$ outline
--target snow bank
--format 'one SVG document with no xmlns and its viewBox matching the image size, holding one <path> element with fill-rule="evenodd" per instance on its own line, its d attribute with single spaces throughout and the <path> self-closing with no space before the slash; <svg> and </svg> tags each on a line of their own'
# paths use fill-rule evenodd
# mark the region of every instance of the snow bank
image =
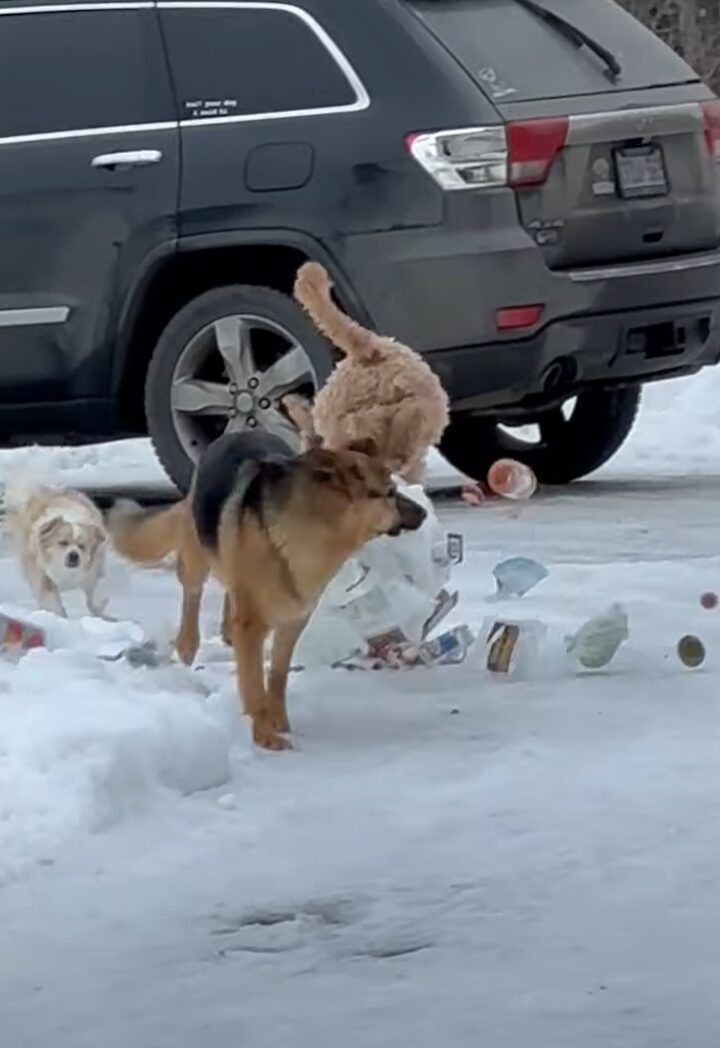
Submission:
<svg viewBox="0 0 720 1048">
<path fill-rule="evenodd" d="M 49 643 L 55 650 L 34 649 L 18 665 L 0 661 L 0 883 L 32 862 L 48 860 L 63 841 L 76 832 L 95 832 L 120 822 L 129 815 L 145 814 L 164 800 L 221 785 L 229 778 L 229 730 L 218 704 L 207 700 L 208 689 L 197 674 L 178 665 L 155 669 L 133 669 L 124 662 L 103 661 L 96 652 L 118 651 L 124 642 L 137 640 L 137 627 L 93 622 L 63 622 L 39 613 L 31 617 L 49 630 Z"/>
<path fill-rule="evenodd" d="M 135 439 L 81 447 L 45 447 L 35 446 L 0 450 L 0 483 L 6 483 L 12 476 L 29 468 L 33 474 L 38 472 L 58 484 L 76 487 L 153 485 L 163 490 L 172 488 L 156 458 L 148 440 Z"/>
<path fill-rule="evenodd" d="M 35 446 L 13 449 L 0 449 L 0 485 L 5 483 L 19 470 L 31 469 L 33 473 L 40 473 L 43 479 L 62 485 L 90 488 L 99 487 L 104 489 L 141 487 L 156 489 L 160 494 L 171 493 L 174 489 L 157 459 L 149 440 L 133 439 L 83 447 L 45 447 Z M 466 483 L 467 479 L 446 461 L 436 449 L 431 449 L 428 458 L 429 488 L 455 487 Z"/>
<path fill-rule="evenodd" d="M 648 385 L 645 389 L 639 421 L 630 439 L 608 468 L 648 475 L 660 472 L 717 472 L 720 467 L 720 368 L 714 367 L 705 370 L 696 376 Z"/>
</svg>

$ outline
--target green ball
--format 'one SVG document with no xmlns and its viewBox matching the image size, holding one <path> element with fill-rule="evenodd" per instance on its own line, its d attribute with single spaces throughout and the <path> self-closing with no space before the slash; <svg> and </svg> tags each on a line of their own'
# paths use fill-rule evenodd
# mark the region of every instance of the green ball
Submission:
<svg viewBox="0 0 720 1048">
<path fill-rule="evenodd" d="M 679 641 L 677 647 L 678 656 L 681 662 L 688 668 L 697 668 L 704 662 L 706 655 L 706 650 L 701 640 L 697 637 L 693 635 L 685 635 Z"/>
</svg>

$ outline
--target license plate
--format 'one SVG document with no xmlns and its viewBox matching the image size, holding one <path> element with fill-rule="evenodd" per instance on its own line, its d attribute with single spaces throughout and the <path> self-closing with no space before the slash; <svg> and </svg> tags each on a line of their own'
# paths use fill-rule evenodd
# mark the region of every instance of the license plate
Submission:
<svg viewBox="0 0 720 1048">
<path fill-rule="evenodd" d="M 642 146 L 619 149 L 615 151 L 615 159 L 619 190 L 623 198 L 642 198 L 668 195 L 668 183 L 662 150 L 656 146 Z"/>
</svg>

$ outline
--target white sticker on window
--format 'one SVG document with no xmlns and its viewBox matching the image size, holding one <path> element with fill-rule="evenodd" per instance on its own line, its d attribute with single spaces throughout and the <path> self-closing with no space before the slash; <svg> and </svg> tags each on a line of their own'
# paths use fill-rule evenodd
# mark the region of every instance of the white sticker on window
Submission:
<svg viewBox="0 0 720 1048">
<path fill-rule="evenodd" d="M 184 102 L 184 108 L 187 118 L 192 119 L 201 119 L 230 116 L 236 115 L 238 103 L 236 99 L 212 99 L 204 100 L 197 99 Z"/>
</svg>

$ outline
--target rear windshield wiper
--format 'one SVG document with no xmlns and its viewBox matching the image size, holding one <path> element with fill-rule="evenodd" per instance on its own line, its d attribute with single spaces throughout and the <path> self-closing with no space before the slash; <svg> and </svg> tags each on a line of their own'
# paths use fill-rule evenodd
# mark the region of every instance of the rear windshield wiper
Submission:
<svg viewBox="0 0 720 1048">
<path fill-rule="evenodd" d="M 607 75 L 613 82 L 622 76 L 622 66 L 615 55 L 592 37 L 564 18 L 556 13 L 547 9 L 535 0 L 515 0 L 518 4 L 555 29 L 580 48 L 586 47 L 602 60 L 607 68 Z"/>
</svg>

